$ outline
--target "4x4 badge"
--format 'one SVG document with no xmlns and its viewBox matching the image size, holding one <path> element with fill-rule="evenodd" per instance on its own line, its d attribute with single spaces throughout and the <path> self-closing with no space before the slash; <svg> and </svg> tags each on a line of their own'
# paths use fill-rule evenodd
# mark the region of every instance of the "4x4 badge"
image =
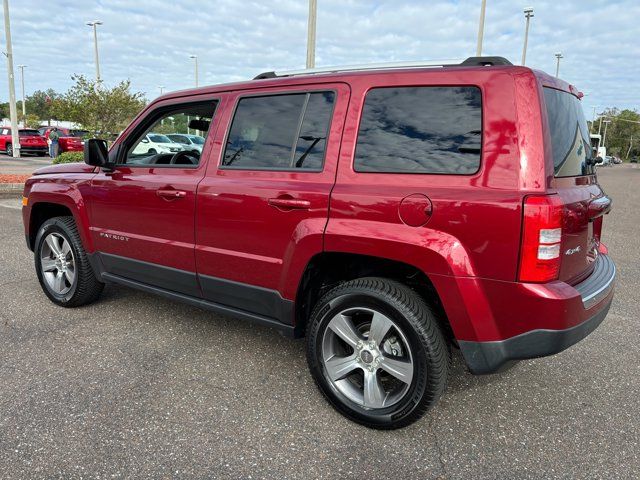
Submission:
<svg viewBox="0 0 640 480">
<path fill-rule="evenodd" d="M 575 253 L 577 253 L 581 251 L 581 247 L 579 246 L 576 247 L 571 249 L 567 249 L 565 252 L 565 255 L 571 255 Z"/>
</svg>

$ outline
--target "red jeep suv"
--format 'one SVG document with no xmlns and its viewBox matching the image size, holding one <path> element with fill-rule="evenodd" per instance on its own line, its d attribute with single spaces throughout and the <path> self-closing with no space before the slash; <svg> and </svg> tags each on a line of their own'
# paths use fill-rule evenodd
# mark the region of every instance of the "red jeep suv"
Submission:
<svg viewBox="0 0 640 480">
<path fill-rule="evenodd" d="M 471 373 L 494 373 L 516 361 L 558 353 L 584 338 L 603 321 L 612 303 L 615 268 L 601 239 L 603 220 L 612 203 L 598 184 L 579 92 L 573 86 L 539 71 L 512 65 L 501 57 L 475 57 L 454 65 L 401 65 L 260 74 L 250 81 L 166 94 L 148 105 L 107 151 L 106 141 L 96 139 L 86 142 L 84 163 L 41 168 L 25 185 L 23 214 L 27 245 L 34 251 L 36 272 L 45 294 L 57 305 L 75 307 L 97 300 L 105 283 L 117 283 L 276 328 L 292 337 L 306 336 L 308 364 L 318 387 L 335 408 L 354 421 L 376 428 L 397 428 L 415 421 L 436 402 L 445 389 L 452 349 L 459 349 Z M 138 146 L 148 132 L 193 133 L 206 137 L 202 152 L 151 153 Z"/>
<path fill-rule="evenodd" d="M 58 140 L 59 150 L 60 153 L 64 152 L 83 151 L 84 145 L 83 137 L 89 134 L 87 130 L 70 129 L 62 127 L 56 127 L 60 135 Z M 39 128 L 41 135 L 48 139 L 50 133 L 53 127 L 43 126 Z"/>
</svg>

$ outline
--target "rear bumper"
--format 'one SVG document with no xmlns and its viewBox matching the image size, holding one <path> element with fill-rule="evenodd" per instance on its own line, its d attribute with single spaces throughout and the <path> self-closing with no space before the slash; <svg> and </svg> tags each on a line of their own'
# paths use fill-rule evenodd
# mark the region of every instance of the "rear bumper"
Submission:
<svg viewBox="0 0 640 480">
<path fill-rule="evenodd" d="M 577 343 L 595 330 L 605 318 L 609 310 L 611 303 L 611 298 L 603 308 L 587 320 L 571 328 L 564 330 L 534 330 L 502 341 L 482 342 L 459 341 L 459 345 L 470 371 L 475 374 L 484 374 L 497 372 L 517 360 L 529 359 L 552 355 L 560 352 Z"/>
<path fill-rule="evenodd" d="M 548 295 L 549 291 L 538 289 L 538 305 L 542 307 L 548 301 L 550 309 L 542 308 L 537 312 L 530 310 L 522 314 L 530 317 L 537 314 L 543 317 L 548 314 L 555 315 L 555 318 L 544 317 L 539 323 L 546 325 L 571 325 L 566 328 L 540 328 L 535 324 L 527 331 L 504 339 L 485 341 L 458 340 L 461 351 L 471 372 L 475 374 L 493 373 L 500 370 L 514 361 L 546 356 L 561 352 L 583 339 L 596 329 L 605 318 L 612 302 L 616 271 L 613 261 L 606 255 L 599 255 L 593 273 L 581 283 L 563 290 L 568 295 L 564 299 L 559 296 L 557 290 L 551 290 L 554 294 L 553 298 Z M 518 311 L 512 311 L 512 319 L 519 315 Z M 512 298 L 509 302 L 518 301 Z"/>
<path fill-rule="evenodd" d="M 21 146 L 20 150 L 22 154 L 23 153 L 46 153 L 49 151 L 48 146 L 44 145 L 46 146 Z"/>
<path fill-rule="evenodd" d="M 66 152 L 70 152 L 83 151 L 84 147 L 82 145 L 72 144 L 59 144 L 59 149 L 62 151 Z"/>
</svg>

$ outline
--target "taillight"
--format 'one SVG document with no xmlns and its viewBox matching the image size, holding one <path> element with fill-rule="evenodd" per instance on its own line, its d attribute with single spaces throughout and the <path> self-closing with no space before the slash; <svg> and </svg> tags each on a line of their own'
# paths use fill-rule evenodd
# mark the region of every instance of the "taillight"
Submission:
<svg viewBox="0 0 640 480">
<path fill-rule="evenodd" d="M 548 195 L 546 196 L 529 196 L 524 200 L 523 219 L 523 230 L 518 280 L 522 282 L 546 282 L 558 279 L 561 260 L 562 222 L 562 215 L 563 207 L 562 200 L 556 195 Z"/>
</svg>

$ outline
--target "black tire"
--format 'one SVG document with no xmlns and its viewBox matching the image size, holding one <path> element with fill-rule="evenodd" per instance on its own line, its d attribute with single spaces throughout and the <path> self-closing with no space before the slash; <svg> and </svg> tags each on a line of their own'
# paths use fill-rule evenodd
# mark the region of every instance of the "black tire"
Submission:
<svg viewBox="0 0 640 480">
<path fill-rule="evenodd" d="M 313 377 L 323 394 L 337 410 L 351 420 L 371 428 L 382 429 L 395 429 L 409 425 L 424 415 L 437 401 L 445 389 L 451 360 L 450 348 L 431 309 L 417 293 L 401 283 L 387 279 L 371 277 L 359 279 L 343 283 L 333 289 L 318 301 L 312 312 L 307 333 L 307 360 Z M 399 326 L 407 341 L 413 360 L 413 376 L 407 391 L 396 404 L 376 409 L 368 409 L 351 400 L 341 393 L 327 377 L 322 351 L 324 334 L 333 318 L 339 313 L 352 308 L 372 309 L 382 313 Z"/>
<path fill-rule="evenodd" d="M 40 228 L 36 237 L 34 250 L 35 266 L 39 282 L 44 292 L 53 303 L 67 308 L 82 306 L 93 302 L 98 299 L 104 287 L 104 283 L 100 282 L 94 273 L 80 239 L 74 219 L 70 216 L 52 218 L 44 222 Z M 68 292 L 61 294 L 56 293 L 45 280 L 41 260 L 41 254 L 46 239 L 52 232 L 62 237 L 69 243 L 75 264 L 75 279 Z"/>
<path fill-rule="evenodd" d="M 157 154 L 157 150 L 153 148 L 149 149 L 148 152 L 149 154 L 153 155 Z"/>
<path fill-rule="evenodd" d="M 13 156 L 13 151 L 12 144 L 10 143 L 6 143 L 5 152 L 7 156 Z"/>
</svg>

